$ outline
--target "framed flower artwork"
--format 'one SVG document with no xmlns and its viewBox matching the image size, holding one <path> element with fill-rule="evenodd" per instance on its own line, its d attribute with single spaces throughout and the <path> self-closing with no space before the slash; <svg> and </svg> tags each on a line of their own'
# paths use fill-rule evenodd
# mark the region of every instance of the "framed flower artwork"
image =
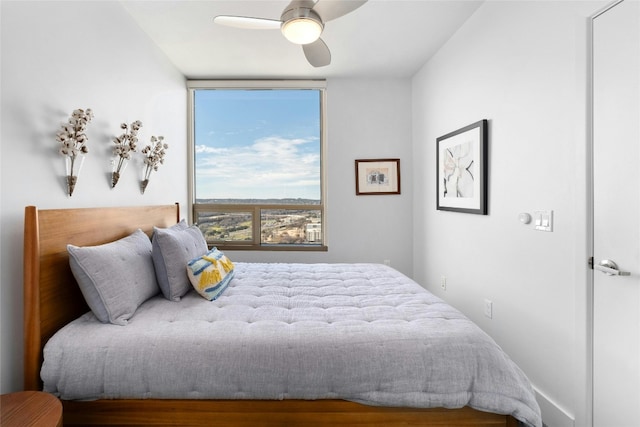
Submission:
<svg viewBox="0 0 640 427">
<path fill-rule="evenodd" d="M 437 138 L 437 151 L 436 156 L 437 166 L 436 189 L 438 210 L 487 215 L 488 140 L 487 133 L 487 120 L 481 120 Z"/>
</svg>

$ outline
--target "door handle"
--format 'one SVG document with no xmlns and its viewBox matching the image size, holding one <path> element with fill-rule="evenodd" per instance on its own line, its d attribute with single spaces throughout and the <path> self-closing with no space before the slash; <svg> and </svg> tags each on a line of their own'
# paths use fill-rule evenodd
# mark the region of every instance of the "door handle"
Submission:
<svg viewBox="0 0 640 427">
<path fill-rule="evenodd" d="M 630 272 L 622 271 L 619 270 L 617 265 L 614 261 L 605 259 L 599 262 L 599 264 L 594 266 L 595 269 L 602 272 L 607 275 L 614 276 L 612 275 L 623 276 L 630 276 Z"/>
</svg>

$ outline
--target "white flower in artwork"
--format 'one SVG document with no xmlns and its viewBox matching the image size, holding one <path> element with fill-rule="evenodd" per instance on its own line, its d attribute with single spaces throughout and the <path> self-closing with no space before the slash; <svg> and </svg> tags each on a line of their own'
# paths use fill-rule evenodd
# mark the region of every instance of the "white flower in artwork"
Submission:
<svg viewBox="0 0 640 427">
<path fill-rule="evenodd" d="M 443 167 L 445 184 L 444 197 L 470 198 L 474 198 L 474 158 L 471 141 L 467 141 L 448 148 L 444 151 L 445 157 Z"/>
</svg>

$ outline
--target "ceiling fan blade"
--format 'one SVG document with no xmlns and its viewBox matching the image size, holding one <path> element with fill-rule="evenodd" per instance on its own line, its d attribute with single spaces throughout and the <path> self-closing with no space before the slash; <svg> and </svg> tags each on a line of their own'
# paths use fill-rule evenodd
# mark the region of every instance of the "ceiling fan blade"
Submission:
<svg viewBox="0 0 640 427">
<path fill-rule="evenodd" d="M 280 29 L 281 25 L 281 21 L 277 20 L 249 17 L 220 15 L 214 18 L 214 23 L 227 26 L 245 29 Z"/>
<path fill-rule="evenodd" d="M 305 56 L 310 64 L 315 67 L 322 67 L 330 64 L 331 60 L 331 54 L 329 49 L 322 39 L 318 39 L 315 42 L 308 44 L 302 46 Z"/>
<path fill-rule="evenodd" d="M 322 19 L 325 22 L 338 18 L 353 11 L 363 5 L 368 0 L 318 0 L 313 9 Z"/>
</svg>

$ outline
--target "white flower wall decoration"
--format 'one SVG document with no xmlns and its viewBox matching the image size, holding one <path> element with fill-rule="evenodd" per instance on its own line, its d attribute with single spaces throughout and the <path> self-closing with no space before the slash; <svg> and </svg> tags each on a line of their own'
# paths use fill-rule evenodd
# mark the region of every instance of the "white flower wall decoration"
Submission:
<svg viewBox="0 0 640 427">
<path fill-rule="evenodd" d="M 114 163 L 114 169 L 112 173 L 112 188 L 115 187 L 119 180 L 121 174 L 126 167 L 127 163 L 131 158 L 131 154 L 137 150 L 138 132 L 142 126 L 142 122 L 140 120 L 136 120 L 129 125 L 126 123 L 122 123 L 120 127 L 123 131 L 123 133 L 112 140 L 115 144 L 114 153 L 118 159 Z"/>
<path fill-rule="evenodd" d="M 164 158 L 168 144 L 164 143 L 164 136 L 151 136 L 151 144 L 144 147 L 141 152 L 144 156 L 144 168 L 143 177 L 141 185 L 141 191 L 144 195 L 152 171 L 157 171 L 160 165 L 164 163 Z"/>
<path fill-rule="evenodd" d="M 85 110 L 81 109 L 77 109 L 73 111 L 67 123 L 61 125 L 61 129 L 56 136 L 56 141 L 61 144 L 59 151 L 65 157 L 66 165 L 66 171 L 67 193 L 70 198 L 75 188 L 78 176 L 84 157 L 88 152 L 87 144 L 88 140 L 86 133 L 87 126 L 93 118 L 93 112 L 89 108 Z"/>
</svg>

